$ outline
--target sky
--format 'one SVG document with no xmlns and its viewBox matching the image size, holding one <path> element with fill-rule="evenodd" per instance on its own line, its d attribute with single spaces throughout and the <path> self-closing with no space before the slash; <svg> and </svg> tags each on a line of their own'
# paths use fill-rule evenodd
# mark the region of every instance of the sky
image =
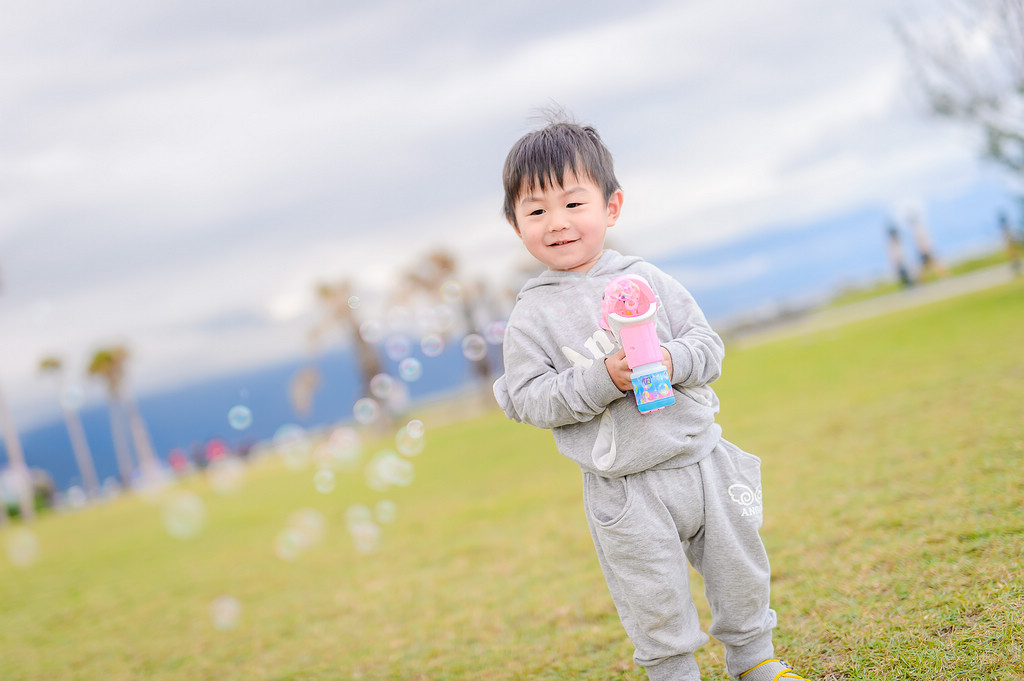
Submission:
<svg viewBox="0 0 1024 681">
<path fill-rule="evenodd" d="M 29 424 L 54 405 L 53 386 L 36 371 L 43 355 L 59 355 L 76 381 L 96 347 L 122 342 L 132 350 L 129 384 L 137 392 L 302 354 L 317 316 L 315 284 L 349 278 L 373 315 L 403 272 L 435 247 L 455 253 L 464 280 L 512 281 L 526 253 L 501 216 L 500 167 L 512 142 L 539 124 L 539 110 L 556 105 L 597 128 L 613 153 L 626 198 L 622 217 L 610 235 L 631 252 L 653 259 L 750 239 L 768 243 L 775 231 L 872 207 L 901 211 L 1003 180 L 980 161 L 972 132 L 928 116 L 890 24 L 893 15 L 914 16 L 929 4 L 872 0 L 840 4 L 798 0 L 722 3 L 709 0 L 612 2 L 333 1 L 248 2 L 7 0 L 0 37 L 0 383 L 19 425 Z M 725 266 L 693 275 L 721 279 L 732 271 Z M 101 386 L 85 383 L 87 397 L 98 399 Z"/>
</svg>

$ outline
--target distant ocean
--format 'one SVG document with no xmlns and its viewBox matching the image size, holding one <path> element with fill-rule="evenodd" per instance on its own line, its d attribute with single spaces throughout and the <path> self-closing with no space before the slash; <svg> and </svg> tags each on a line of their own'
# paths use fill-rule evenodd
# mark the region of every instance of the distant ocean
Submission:
<svg viewBox="0 0 1024 681">
<path fill-rule="evenodd" d="M 866 207 L 805 224 L 782 225 L 767 235 L 739 238 L 730 243 L 650 259 L 678 279 L 692 292 L 712 323 L 726 324 L 743 317 L 821 299 L 848 285 L 894 276 L 886 252 L 885 229 L 893 217 L 885 207 Z M 353 404 L 362 395 L 354 361 L 346 349 L 323 354 L 315 363 L 322 377 L 309 414 L 302 418 L 295 413 L 288 399 L 289 382 L 308 362 L 297 360 L 220 377 L 139 397 L 138 403 L 157 453 L 165 461 L 173 449 L 191 450 L 219 437 L 232 449 L 271 439 L 278 428 L 287 423 L 312 428 L 353 420 Z M 1002 210 L 1020 225 L 1020 206 L 1006 191 L 991 183 L 980 183 L 967 192 L 930 203 L 924 215 L 938 257 L 949 262 L 967 254 L 998 248 L 1001 242 L 996 219 Z M 61 491 L 80 482 L 63 419 L 57 419 L 20 433 L 29 466 L 47 471 Z M 424 357 L 416 347 L 413 354 L 422 364 L 422 376 L 406 384 L 411 404 L 457 390 L 476 378 L 458 343 L 451 343 L 439 357 Z M 106 406 L 101 405 L 82 410 L 81 416 L 101 480 L 117 476 Z M 251 426 L 239 432 L 229 425 L 228 411 L 241 404 L 252 413 Z M 913 269 L 919 264 L 910 234 L 904 227 L 903 240 L 907 264 Z M 500 346 L 490 345 L 490 363 L 497 369 L 500 365 Z M 384 358 L 386 372 L 398 377 L 397 365 Z M 0 467 L 6 466 L 6 452 L 0 441 Z"/>
<path fill-rule="evenodd" d="M 362 396 L 361 381 L 351 352 L 347 348 L 325 353 L 314 361 L 294 361 L 218 377 L 186 386 L 139 396 L 137 403 L 158 456 L 166 464 L 171 451 L 178 449 L 190 454 L 218 438 L 234 452 L 272 438 L 280 427 L 287 425 L 297 425 L 308 430 L 336 424 L 354 422 L 354 404 Z M 463 388 L 475 379 L 472 364 L 463 356 L 460 344 L 452 343 L 438 357 L 426 357 L 417 349 L 410 355 L 418 360 L 423 371 L 416 381 L 400 381 L 397 363 L 382 356 L 383 370 L 407 387 L 409 405 Z M 28 466 L 47 471 L 60 491 L 82 483 L 63 418 L 57 415 L 55 419 L 19 433 Z M 106 405 L 96 405 L 81 410 L 80 414 L 100 480 L 119 478 Z M 289 386 L 298 371 L 309 366 L 315 366 L 321 377 L 309 414 L 297 415 L 289 400 Z M 229 421 L 229 412 L 236 406 L 246 407 L 252 415 L 250 426 L 237 431 Z M 490 346 L 489 363 L 496 369 L 500 366 L 500 346 Z M 7 465 L 6 450 L 0 441 L 0 468 Z"/>
</svg>

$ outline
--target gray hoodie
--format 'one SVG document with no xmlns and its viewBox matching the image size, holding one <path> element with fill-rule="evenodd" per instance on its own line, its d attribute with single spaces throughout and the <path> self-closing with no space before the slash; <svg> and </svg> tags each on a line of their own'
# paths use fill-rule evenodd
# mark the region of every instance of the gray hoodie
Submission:
<svg viewBox="0 0 1024 681">
<path fill-rule="evenodd" d="M 549 270 L 528 281 L 520 291 L 505 334 L 503 347 L 505 372 L 493 385 L 497 401 L 511 419 L 552 430 L 558 450 L 585 470 L 606 477 L 617 477 L 655 468 L 678 468 L 697 462 L 710 452 L 721 438 L 721 427 L 714 422 L 720 402 L 708 384 L 719 378 L 725 345 L 709 325 L 694 299 L 681 284 L 643 259 L 607 250 L 587 274 Z M 602 360 L 620 349 L 613 335 L 600 327 L 602 294 L 609 280 L 626 273 L 645 277 L 657 296 L 656 329 L 660 341 L 672 357 L 675 403 L 657 412 L 640 414 L 632 393 L 622 393 L 612 381 Z"/>
</svg>

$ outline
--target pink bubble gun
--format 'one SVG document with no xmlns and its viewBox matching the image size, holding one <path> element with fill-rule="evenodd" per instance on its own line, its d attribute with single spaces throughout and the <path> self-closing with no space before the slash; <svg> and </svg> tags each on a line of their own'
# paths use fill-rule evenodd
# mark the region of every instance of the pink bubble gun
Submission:
<svg viewBox="0 0 1024 681">
<path fill-rule="evenodd" d="M 611 330 L 622 345 L 629 368 L 637 405 L 641 413 L 657 411 L 675 402 L 670 377 L 663 361 L 660 344 L 657 338 L 654 319 L 657 303 L 653 290 L 643 278 L 633 275 L 623 275 L 612 280 L 605 288 L 602 306 L 603 326 Z"/>
</svg>

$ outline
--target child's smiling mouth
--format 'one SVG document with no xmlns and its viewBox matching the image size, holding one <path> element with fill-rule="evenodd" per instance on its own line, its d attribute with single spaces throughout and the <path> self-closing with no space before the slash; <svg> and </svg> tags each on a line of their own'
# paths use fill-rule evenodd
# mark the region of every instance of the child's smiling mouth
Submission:
<svg viewBox="0 0 1024 681">
<path fill-rule="evenodd" d="M 549 247 L 559 247 L 574 243 L 578 240 L 562 240 L 549 244 Z"/>
</svg>

